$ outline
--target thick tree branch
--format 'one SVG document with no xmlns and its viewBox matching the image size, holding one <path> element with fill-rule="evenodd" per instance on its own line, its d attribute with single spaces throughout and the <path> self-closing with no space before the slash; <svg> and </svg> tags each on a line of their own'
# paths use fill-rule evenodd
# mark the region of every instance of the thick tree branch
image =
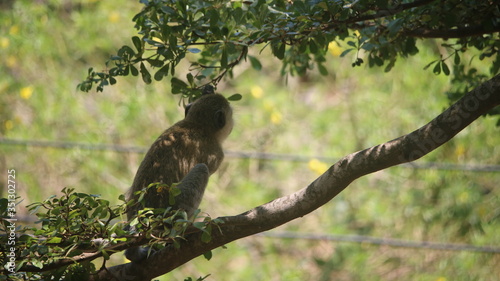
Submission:
<svg viewBox="0 0 500 281">
<path fill-rule="evenodd" d="M 154 254 L 145 262 L 141 264 L 128 263 L 101 270 L 94 280 L 147 280 L 166 273 L 200 255 L 208 251 L 238 239 L 271 229 L 312 212 L 328 202 L 342 191 L 352 182 L 362 176 L 396 165 L 416 160 L 437 148 L 449 140 L 479 117 L 500 104 L 500 74 L 470 92 L 429 123 L 413 132 L 393 140 L 346 156 L 333 165 L 329 170 L 305 188 L 287 196 L 279 198 L 266 204 L 259 206 L 240 215 L 220 218 L 226 223 L 221 225 L 221 232 L 216 230 L 212 235 L 212 240 L 208 243 L 201 242 L 201 233 L 195 233 L 187 237 L 186 241 L 182 241 L 179 249 L 168 247 Z"/>
<path fill-rule="evenodd" d="M 355 23 L 365 21 L 369 21 L 386 17 L 395 15 L 404 11 L 418 7 L 424 6 L 433 2 L 437 0 L 418 0 L 408 3 L 403 3 L 396 6 L 392 8 L 380 10 L 373 14 L 360 16 L 355 18 L 349 19 L 342 23 Z"/>
</svg>

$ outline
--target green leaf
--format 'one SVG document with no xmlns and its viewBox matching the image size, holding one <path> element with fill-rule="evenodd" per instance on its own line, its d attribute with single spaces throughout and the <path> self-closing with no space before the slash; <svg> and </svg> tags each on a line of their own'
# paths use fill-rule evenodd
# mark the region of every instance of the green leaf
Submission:
<svg viewBox="0 0 500 281">
<path fill-rule="evenodd" d="M 318 68 L 318 69 L 321 75 L 325 76 L 328 75 L 328 71 L 325 67 L 325 66 L 319 63 L 317 64 Z"/>
<path fill-rule="evenodd" d="M 190 85 L 193 86 L 195 85 L 194 80 L 194 78 L 192 74 L 191 73 L 187 73 L 186 77 Z"/>
<path fill-rule="evenodd" d="M 163 77 L 168 75 L 170 64 L 167 63 L 155 73 L 154 78 L 157 81 L 161 81 Z"/>
<path fill-rule="evenodd" d="M 195 222 L 194 221 L 193 226 L 200 230 L 203 230 L 205 227 L 205 223 L 203 222 Z"/>
<path fill-rule="evenodd" d="M 308 45 L 308 41 L 306 40 L 302 40 L 300 43 L 299 47 L 298 48 L 298 52 L 301 53 L 305 53 L 307 49 Z"/>
<path fill-rule="evenodd" d="M 220 63 L 222 68 L 226 68 L 228 64 L 228 60 L 227 49 L 225 46 L 222 51 L 222 53 Z"/>
<path fill-rule="evenodd" d="M 380 57 L 376 56 L 375 56 L 371 58 L 370 62 L 372 62 L 376 65 L 378 66 L 382 66 L 384 63 L 384 62 Z"/>
<path fill-rule="evenodd" d="M 33 266 L 38 268 L 42 269 L 44 264 L 43 265 L 43 261 L 39 260 L 32 260 L 31 262 Z"/>
<path fill-rule="evenodd" d="M 218 28 L 219 16 L 219 14 L 216 9 L 208 9 L 208 11 L 206 13 L 207 18 L 209 19 L 210 27 L 217 28 Z"/>
<path fill-rule="evenodd" d="M 206 252 L 202 255 L 208 260 L 210 260 L 211 259 L 213 255 L 212 256 L 212 251 L 207 251 L 209 252 Z"/>
<path fill-rule="evenodd" d="M 136 48 L 138 52 L 138 53 L 142 53 L 142 44 L 141 39 L 137 36 L 136 36 L 132 37 L 132 39 L 133 43 Z"/>
<path fill-rule="evenodd" d="M 303 1 L 293 1 L 293 8 L 300 14 L 308 14 L 309 11 L 307 7 Z"/>
<path fill-rule="evenodd" d="M 262 66 L 260 62 L 256 57 L 248 55 L 250 56 L 248 56 L 249 58 L 252 66 L 255 70 L 259 70 L 259 72 L 262 68 Z"/>
<path fill-rule="evenodd" d="M 344 57 L 346 55 L 350 52 L 356 49 L 351 49 L 353 48 L 345 50 L 340 54 L 340 57 Z"/>
<path fill-rule="evenodd" d="M 123 58 L 128 58 L 136 54 L 135 53 L 133 50 L 133 49 L 126 45 L 124 45 L 119 49 L 117 53 L 118 55 L 119 56 Z"/>
<path fill-rule="evenodd" d="M 177 186 L 173 184 L 169 189 L 169 195 L 175 197 L 181 194 L 181 189 L 177 187 Z"/>
<path fill-rule="evenodd" d="M 410 37 L 405 42 L 405 50 L 408 54 L 413 55 L 417 54 L 419 50 L 418 49 L 416 46 L 416 42 L 414 38 Z"/>
<path fill-rule="evenodd" d="M 227 98 L 227 100 L 232 101 L 237 101 L 242 99 L 242 95 L 237 93 L 235 94 L 234 94 Z"/>
<path fill-rule="evenodd" d="M 309 43 L 309 49 L 312 54 L 316 54 L 318 51 L 318 47 L 315 41 L 314 40 L 310 40 Z"/>
<path fill-rule="evenodd" d="M 441 62 L 440 62 L 436 63 L 436 64 L 433 70 L 433 73 L 437 75 L 441 73 Z"/>
<path fill-rule="evenodd" d="M 441 61 L 442 70 L 445 75 L 448 76 L 450 74 L 450 70 L 446 63 L 443 61 Z"/>
<path fill-rule="evenodd" d="M 229 30 L 227 26 L 223 26 L 221 29 L 221 32 L 223 36 L 228 36 L 229 34 Z"/>
<path fill-rule="evenodd" d="M 144 63 L 141 62 L 140 66 L 140 70 L 142 77 L 143 81 L 147 84 L 150 84 L 152 82 L 151 78 L 151 74 L 149 72 L 146 68 L 144 64 Z"/>
<path fill-rule="evenodd" d="M 169 38 L 169 47 L 174 50 L 176 49 L 177 45 L 177 38 L 173 33 Z"/>
<path fill-rule="evenodd" d="M 183 81 L 175 77 L 174 76 L 171 80 L 171 83 L 172 87 L 187 87 L 188 85 Z"/>
<path fill-rule="evenodd" d="M 399 18 L 395 20 L 394 20 L 388 24 L 387 29 L 388 27 L 389 35 L 392 36 L 393 36 L 397 34 L 402 28 L 404 21 L 404 19 L 403 18 Z"/>
<path fill-rule="evenodd" d="M 162 5 L 161 7 L 161 11 L 166 14 L 169 15 L 175 15 L 176 13 L 176 11 L 170 7 L 166 5 Z"/>
<path fill-rule="evenodd" d="M 148 62 L 151 66 L 156 67 L 162 67 L 164 63 L 165 62 L 159 59 L 147 59 Z"/>
<path fill-rule="evenodd" d="M 177 78 L 173 77 L 171 80 L 171 85 L 172 93 L 174 94 L 178 94 L 183 92 L 188 86 L 185 82 Z"/>
<path fill-rule="evenodd" d="M 103 257 L 105 260 L 109 260 L 110 258 L 110 256 L 107 251 L 103 250 L 101 252 L 103 256 Z"/>
<path fill-rule="evenodd" d="M 276 44 L 274 44 L 273 53 L 278 59 L 283 60 L 285 55 L 285 49 L 286 45 L 284 43 L 280 42 Z"/>
<path fill-rule="evenodd" d="M 212 226 L 211 224 L 207 224 L 204 229 L 202 233 L 201 240 L 202 242 L 206 243 L 210 242 L 212 238 L 211 235 L 212 230 Z"/>
<path fill-rule="evenodd" d="M 454 60 L 454 64 L 457 65 L 459 65 L 461 60 L 460 56 L 458 52 L 455 52 Z"/>
<path fill-rule="evenodd" d="M 389 72 L 394 66 L 396 61 L 396 59 L 392 59 L 385 68 L 384 70 L 385 72 Z"/>
<path fill-rule="evenodd" d="M 138 76 L 139 72 L 137 68 L 133 65 L 130 65 L 130 71 L 133 76 Z"/>
<path fill-rule="evenodd" d="M 57 244 L 61 243 L 62 239 L 63 238 L 57 237 L 53 237 L 46 241 L 47 244 Z"/>
</svg>

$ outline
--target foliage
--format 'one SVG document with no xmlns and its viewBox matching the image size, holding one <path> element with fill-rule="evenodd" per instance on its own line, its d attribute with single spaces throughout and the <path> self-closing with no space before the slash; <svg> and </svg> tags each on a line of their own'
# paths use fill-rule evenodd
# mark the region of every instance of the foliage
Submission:
<svg viewBox="0 0 500 281">
<path fill-rule="evenodd" d="M 32 227 L 20 228 L 16 230 L 17 239 L 15 246 L 16 270 L 17 276 L 24 275 L 31 280 L 86 280 L 86 276 L 95 272 L 95 265 L 89 261 L 102 256 L 104 258 L 103 267 L 112 254 L 133 246 L 146 244 L 156 249 L 160 249 L 171 243 L 176 247 L 180 247 L 178 240 L 183 238 L 189 231 L 202 231 L 202 241 L 210 242 L 213 226 L 221 222 L 207 217 L 201 222 L 194 222 L 188 218 L 184 211 L 167 208 L 144 208 L 128 225 L 117 220 L 129 205 L 144 202 L 140 199 L 136 202 L 130 201 L 117 206 L 110 206 L 109 201 L 102 199 L 95 195 L 76 192 L 71 188 L 63 188 L 61 197 L 53 196 L 41 202 L 34 203 L 28 206 L 31 212 L 37 214 L 41 227 Z M 2 219 L 0 229 L 8 233 L 9 219 L 12 215 L 8 212 L 7 199 L 3 198 L 0 201 L 0 215 Z M 6 264 L 8 249 L 8 236 L 1 236 L 2 264 Z M 172 187 L 174 191 L 170 193 L 176 196 L 180 192 L 175 192 L 176 188 Z M 138 192 L 142 198 L 147 189 Z M 158 185 L 152 185 L 148 188 L 157 188 Z M 119 199 L 125 201 L 122 194 Z M 199 209 L 195 216 L 199 216 Z"/>
<path fill-rule="evenodd" d="M 227 74 L 231 75 L 234 67 L 247 58 L 256 70 L 261 70 L 262 65 L 258 58 L 248 54 L 249 48 L 262 44 L 261 51 L 268 46 L 276 58 L 282 61 L 282 74 L 303 75 L 315 66 L 323 76 L 329 74 L 324 64 L 329 44 L 334 41 L 347 41 L 348 47 L 340 56 L 344 56 L 353 51 L 356 55 L 353 66 L 360 66 L 366 59 L 369 66 L 385 66 L 384 71 L 391 71 L 398 57 L 412 56 L 419 52 L 416 42 L 419 37 L 456 38 L 441 44 L 450 54 L 430 62 L 427 67 L 437 74 L 451 75 L 450 65 L 461 66 L 467 63 L 461 60 L 462 53 L 474 48 L 480 51 L 479 58 L 493 57 L 493 62 L 490 71 L 493 75 L 500 70 L 499 37 L 495 32 L 500 30 L 500 11 L 498 5 L 490 1 L 440 1 L 418 0 L 412 2 L 380 0 L 336 1 L 307 1 L 261 0 L 249 1 L 157 0 L 141 0 L 145 8 L 133 18 L 139 36 L 132 36 L 133 46 L 125 45 L 107 63 L 109 71 L 97 72 L 90 68 L 87 79 L 78 86 L 81 90 L 88 91 L 97 83 L 97 91 L 102 91 L 104 86 L 116 83 L 116 76 L 140 75 L 145 83 L 162 80 L 166 76 L 171 75 L 172 94 L 181 93 L 186 96 L 198 95 L 203 86 L 209 84 L 216 85 Z M 177 65 L 185 59 L 190 59 L 190 71 L 183 80 L 175 77 Z M 454 72 L 461 76 L 465 74 L 463 67 L 455 67 Z"/>
<path fill-rule="evenodd" d="M 0 121 L 2 137 L 18 139 L 70 141 L 87 144 L 82 148 L 64 148 L 0 145 L 0 168 L 16 167 L 20 173 L 18 192 L 25 200 L 17 206 L 21 215 L 25 204 L 40 200 L 58 192 L 62 186 L 78 186 L 79 191 L 96 194 L 114 202 L 130 183 L 141 157 L 138 153 L 102 149 L 101 144 L 148 146 L 161 129 L 182 117 L 166 83 L 144 84 L 133 77 L 120 78 L 118 85 L 106 89 L 106 95 L 81 95 L 72 91 L 89 65 L 100 65 L 133 30 L 127 28 L 140 7 L 133 1 L 121 3 L 118 12 L 116 2 L 107 0 L 43 1 L 17 0 L 13 10 L 0 10 L 0 47 L 2 52 L 0 70 Z M 287 88 L 278 76 L 280 68 L 273 60 L 269 47 L 249 50 L 248 63 L 241 63 L 233 81 L 218 87 L 225 92 L 241 92 L 245 97 L 236 107 L 237 126 L 226 144 L 230 150 L 272 152 L 289 159 L 291 153 L 306 158 L 316 155 L 333 157 L 321 160 L 327 164 L 339 156 L 398 136 L 414 129 L 446 106 L 440 94 L 450 88 L 460 96 L 467 83 L 449 84 L 449 77 L 457 78 L 454 68 L 453 56 L 446 60 L 451 72 L 450 76 L 434 76 L 432 64 L 427 72 L 420 71 L 427 63 L 449 55 L 441 40 L 417 41 L 419 56 L 397 61 L 388 76 L 377 68 L 351 67 L 353 51 L 338 59 L 337 55 L 327 54 L 324 64 L 330 75 L 320 78 L 315 69 L 302 78 L 290 77 Z M 429 162 L 448 163 L 473 169 L 464 171 L 459 169 L 441 170 L 396 167 L 359 180 L 330 204 L 305 218 L 286 225 L 282 229 L 301 233 L 362 234 L 383 237 L 490 245 L 499 245 L 498 172 L 477 172 L 474 165 L 500 164 L 499 135 L 491 131 L 493 120 L 482 119 L 440 149 L 417 164 Z M 205 272 L 220 280 L 286 279 L 351 280 L 478 280 L 498 276 L 497 255 L 476 253 L 418 250 L 321 241 L 274 239 L 258 236 L 231 243 L 227 249 L 214 250 L 215 258 L 209 262 L 199 259 L 172 272 L 168 278 L 181 280 Z M 238 158 L 231 156 L 226 158 L 222 173 L 211 176 L 211 185 L 203 203 L 212 214 L 235 214 L 302 187 L 317 176 L 316 169 L 310 171 L 306 162 Z M 490 72 L 492 58 L 483 58 L 472 47 L 460 54 L 460 65 L 467 75 L 470 68 L 475 68 L 477 78 Z M 186 73 L 187 65 L 179 64 L 176 73 Z M 340 54 L 351 46 L 339 41 Z M 260 68 L 260 73 L 250 70 L 251 65 Z M 354 32 L 347 40 L 357 40 Z M 200 54 L 187 54 L 191 60 Z M 258 65 L 251 59 L 250 54 L 257 58 Z M 361 50 L 362 59 L 368 61 Z"/>
</svg>

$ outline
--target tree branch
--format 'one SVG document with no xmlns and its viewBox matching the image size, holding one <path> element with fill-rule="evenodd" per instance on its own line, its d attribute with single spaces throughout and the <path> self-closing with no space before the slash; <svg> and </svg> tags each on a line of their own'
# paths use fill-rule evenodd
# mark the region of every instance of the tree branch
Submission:
<svg viewBox="0 0 500 281">
<path fill-rule="evenodd" d="M 362 176 L 396 165 L 417 160 L 445 143 L 479 117 L 500 104 L 500 74 L 470 92 L 429 123 L 417 130 L 411 133 L 390 141 L 346 156 L 336 163 L 326 172 L 308 186 L 294 193 L 257 207 L 237 216 L 222 217 L 224 224 L 220 225 L 221 233 L 217 230 L 212 233 L 212 240 L 207 243 L 201 242 L 201 233 L 194 233 L 186 237 L 179 249 L 168 247 L 155 253 L 146 262 L 139 264 L 128 263 L 101 270 L 92 280 L 147 280 L 166 273 L 200 255 L 208 251 L 238 239 L 271 229 L 312 212 L 328 202 L 342 191 L 352 182 Z"/>
<path fill-rule="evenodd" d="M 403 11 L 411 9 L 429 4 L 435 1 L 436 0 L 418 0 L 408 3 L 403 3 L 398 5 L 393 8 L 386 9 L 377 11 L 376 13 L 368 15 L 361 16 L 356 18 L 349 19 L 342 23 L 355 23 L 365 21 L 373 20 L 386 17 L 389 16 L 395 15 Z"/>
<path fill-rule="evenodd" d="M 467 27 L 445 30 L 435 30 L 423 28 L 420 28 L 413 30 L 403 32 L 406 36 L 426 38 L 462 38 L 474 36 L 479 36 L 485 34 L 489 34 L 497 32 L 500 32 L 500 26 L 495 27 L 491 28 L 487 28 L 484 26 L 470 26 L 472 27 Z"/>
</svg>

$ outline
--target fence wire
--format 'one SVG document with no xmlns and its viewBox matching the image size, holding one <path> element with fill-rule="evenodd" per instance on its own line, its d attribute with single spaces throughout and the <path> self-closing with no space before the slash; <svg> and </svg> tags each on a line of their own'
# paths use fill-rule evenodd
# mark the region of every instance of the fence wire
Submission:
<svg viewBox="0 0 500 281">
<path fill-rule="evenodd" d="M 446 243 L 442 243 L 426 241 L 412 241 L 389 238 L 382 238 L 369 236 L 355 235 L 316 234 L 312 233 L 282 232 L 269 231 L 257 234 L 254 236 L 262 237 L 284 239 L 318 240 L 323 241 L 348 242 L 365 244 L 382 245 L 394 247 L 437 250 L 444 251 L 462 251 L 500 254 L 500 247 L 488 246 L 481 246 L 466 244 Z"/>
<path fill-rule="evenodd" d="M 288 239 L 317 240 L 343 242 L 360 243 L 395 247 L 438 250 L 445 251 L 464 251 L 496 254 L 500 253 L 500 247 L 486 246 L 480 246 L 467 244 L 441 243 L 425 241 L 413 241 L 357 235 L 313 234 L 315 233 L 281 232 L 270 231 L 254 235 L 260 237 Z M 146 153 L 148 148 L 140 146 L 109 144 L 102 144 L 56 141 L 24 140 L 16 139 L 0 138 L 0 145 L 64 149 L 77 149 L 93 151 L 110 151 L 120 153 Z M 316 159 L 333 164 L 338 158 L 319 156 L 308 156 L 289 154 L 285 154 L 254 152 L 230 151 L 225 151 L 226 157 L 240 159 L 254 159 L 274 161 L 307 162 L 312 159 Z M 500 172 L 500 165 L 478 165 L 428 162 L 426 163 L 408 163 L 400 165 L 401 167 L 417 169 L 444 170 L 482 172 Z"/>
<path fill-rule="evenodd" d="M 0 145 L 49 148 L 62 149 L 76 149 L 94 151 L 110 151 L 120 153 L 146 153 L 148 148 L 142 146 L 107 144 L 83 143 L 76 142 L 56 141 L 24 140 L 16 139 L 0 138 Z M 243 159 L 253 159 L 274 161 L 307 162 L 314 158 L 324 162 L 330 163 L 334 163 L 341 158 L 318 156 L 309 156 L 290 154 L 267 153 L 261 152 L 255 152 L 233 151 L 225 151 L 226 158 Z M 414 162 L 401 164 L 398 166 L 400 167 L 415 169 L 439 170 L 458 171 L 485 172 L 500 172 L 500 165 L 457 164 L 453 163 L 423 162 Z"/>
</svg>

